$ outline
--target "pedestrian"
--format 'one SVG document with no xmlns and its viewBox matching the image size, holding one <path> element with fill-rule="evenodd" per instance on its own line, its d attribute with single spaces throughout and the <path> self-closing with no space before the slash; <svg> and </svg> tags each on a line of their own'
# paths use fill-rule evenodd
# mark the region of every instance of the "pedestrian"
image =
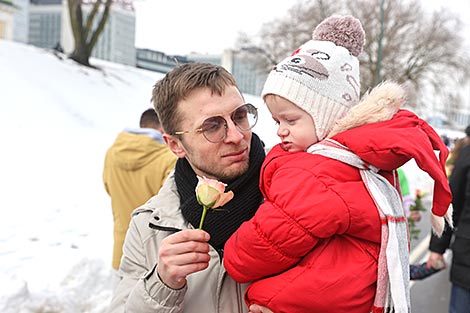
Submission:
<svg viewBox="0 0 470 313">
<path fill-rule="evenodd" d="M 257 110 L 252 104 L 246 103 L 232 75 L 221 66 L 202 63 L 189 63 L 176 67 L 155 84 L 153 91 L 153 102 L 165 131 L 163 135 L 169 147 L 178 158 L 175 169 L 169 176 L 159 194 L 134 211 L 130 227 L 124 244 L 122 261 L 119 271 L 120 278 L 111 303 L 109 312 L 145 312 L 224 313 L 248 311 L 243 302 L 243 295 L 247 285 L 236 283 L 225 271 L 222 265 L 224 243 L 240 224 L 252 217 L 262 201 L 262 196 L 258 188 L 260 168 L 265 156 L 261 141 L 251 130 L 258 118 Z M 227 184 L 226 190 L 234 194 L 233 199 L 215 211 L 211 210 L 205 217 L 202 230 L 197 229 L 201 221 L 203 209 L 195 195 L 198 176 L 220 181 Z"/>
<path fill-rule="evenodd" d="M 406 216 L 408 220 L 408 227 L 410 235 L 411 240 L 418 238 L 420 230 L 416 228 L 416 224 L 421 220 L 421 215 L 420 211 L 425 209 L 422 206 L 420 199 L 413 199 L 410 192 L 409 187 L 408 179 L 402 166 L 397 170 L 402 198 L 404 211 Z M 410 280 L 421 280 L 430 276 L 440 271 L 440 268 L 427 267 L 427 262 L 416 264 L 410 264 Z M 419 191 L 418 189 L 415 196 L 419 197 Z"/>
<path fill-rule="evenodd" d="M 117 270 L 121 261 L 123 243 L 130 222 L 132 210 L 143 204 L 160 190 L 165 180 L 174 167 L 177 158 L 163 141 L 161 125 L 155 110 L 151 108 L 146 110 L 141 114 L 139 128 L 127 128 L 119 134 L 110 148 L 106 152 L 103 174 L 103 180 L 105 188 L 111 199 L 114 224 L 114 241 L 112 263 L 112 267 Z"/>
<path fill-rule="evenodd" d="M 402 198 L 405 216 L 410 219 L 414 222 L 419 222 L 421 219 L 421 214 L 419 210 L 411 210 L 410 208 L 416 205 L 415 201 L 412 196 L 409 187 L 408 179 L 403 168 L 401 167 L 397 169 L 397 170 Z"/>
<path fill-rule="evenodd" d="M 446 163 L 448 176 L 452 173 L 453 168 L 456 161 L 462 148 L 470 144 L 470 125 L 466 127 L 465 132 L 465 137 L 457 139 L 450 153 Z"/>
<path fill-rule="evenodd" d="M 435 179 L 434 206 L 435 221 L 442 221 L 451 199 L 444 168 L 447 151 L 438 134 L 423 120 L 411 112 L 399 109 L 404 101 L 404 90 L 394 83 L 385 83 L 375 88 L 359 102 L 360 79 L 358 58 L 364 43 L 364 34 L 360 21 L 353 16 L 335 16 L 326 19 L 314 30 L 312 39 L 274 67 L 264 85 L 262 96 L 277 125 L 281 143 L 271 149 L 262 166 L 260 187 L 265 199 L 253 218 L 242 224 L 226 243 L 224 265 L 231 276 L 240 283 L 252 282 L 245 294 L 246 302 L 252 312 L 261 312 L 257 306 L 262 305 L 275 312 L 410 312 L 408 235 L 402 203 L 398 188 L 396 169 L 412 158 Z M 441 151 L 440 162 L 436 158 L 434 150 Z"/>
<path fill-rule="evenodd" d="M 429 245 L 430 255 L 427 262 L 428 267 L 446 267 L 445 260 L 443 254 L 448 248 L 452 249 L 452 259 L 450 269 L 451 293 L 449 308 L 449 313 L 465 313 L 469 312 L 470 304 L 470 145 L 467 144 L 460 149 L 458 156 L 455 160 L 454 167 L 449 178 L 450 187 L 453 196 L 452 201 L 454 211 L 453 220 L 454 229 L 447 226 L 441 238 L 433 234 Z M 466 128 L 467 139 L 470 137 L 470 126 Z"/>
</svg>

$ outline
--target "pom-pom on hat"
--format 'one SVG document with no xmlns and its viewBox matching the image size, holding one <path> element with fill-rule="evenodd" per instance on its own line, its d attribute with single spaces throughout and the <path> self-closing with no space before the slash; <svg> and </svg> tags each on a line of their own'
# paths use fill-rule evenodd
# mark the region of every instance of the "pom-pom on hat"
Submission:
<svg viewBox="0 0 470 313">
<path fill-rule="evenodd" d="M 322 22 L 313 30 L 312 39 L 305 43 L 292 54 L 275 66 L 268 76 L 262 92 L 263 100 L 267 94 L 278 95 L 292 102 L 310 114 L 313 118 L 317 134 L 319 140 L 325 139 L 336 121 L 344 116 L 350 108 L 359 102 L 360 92 L 359 62 L 357 57 L 362 51 L 365 39 L 364 31 L 359 20 L 351 16 L 333 15 Z"/>
</svg>

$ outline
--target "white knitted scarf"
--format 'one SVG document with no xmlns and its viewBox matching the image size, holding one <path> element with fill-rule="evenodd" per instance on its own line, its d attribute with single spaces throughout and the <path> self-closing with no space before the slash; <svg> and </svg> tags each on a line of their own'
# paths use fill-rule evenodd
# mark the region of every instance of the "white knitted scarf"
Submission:
<svg viewBox="0 0 470 313">
<path fill-rule="evenodd" d="M 374 302 L 373 312 L 410 313 L 409 260 L 409 246 L 407 224 L 407 220 L 404 214 L 402 201 L 398 192 L 382 175 L 378 174 L 379 169 L 366 163 L 346 147 L 331 139 L 326 139 L 310 147 L 307 152 L 335 159 L 359 169 L 363 181 L 370 195 L 376 204 L 382 223 L 381 246 L 378 263 L 378 272 L 377 287 Z"/>
</svg>

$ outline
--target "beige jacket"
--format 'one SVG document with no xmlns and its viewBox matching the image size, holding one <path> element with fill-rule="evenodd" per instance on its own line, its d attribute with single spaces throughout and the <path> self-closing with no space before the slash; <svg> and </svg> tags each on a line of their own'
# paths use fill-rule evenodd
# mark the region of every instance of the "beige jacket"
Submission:
<svg viewBox="0 0 470 313">
<path fill-rule="evenodd" d="M 177 158 L 167 146 L 144 134 L 135 134 L 126 132 L 122 132 L 117 137 L 114 143 L 108 150 L 106 154 L 103 175 L 103 180 L 105 188 L 111 198 L 114 223 L 114 243 L 112 264 L 113 268 L 118 269 L 122 255 L 122 248 L 133 210 L 142 205 L 152 197 L 158 193 L 169 173 L 174 169 Z"/>
<path fill-rule="evenodd" d="M 143 313 L 203 313 L 245 313 L 249 310 L 242 299 L 248 284 L 239 284 L 233 281 L 228 275 L 223 267 L 223 263 L 214 249 L 210 250 L 211 260 L 207 269 L 187 276 L 187 284 L 182 290 L 174 290 L 164 285 L 160 280 L 155 270 L 158 259 L 158 247 L 163 238 L 181 229 L 194 228 L 183 217 L 179 208 L 180 201 L 174 178 L 174 172 L 172 172 L 159 193 L 142 206 L 135 210 L 129 228 L 123 250 L 123 256 L 119 272 L 121 279 L 116 289 L 108 312 L 116 313 L 120 312 Z M 150 224 L 159 229 L 150 228 L 149 223 Z"/>
</svg>

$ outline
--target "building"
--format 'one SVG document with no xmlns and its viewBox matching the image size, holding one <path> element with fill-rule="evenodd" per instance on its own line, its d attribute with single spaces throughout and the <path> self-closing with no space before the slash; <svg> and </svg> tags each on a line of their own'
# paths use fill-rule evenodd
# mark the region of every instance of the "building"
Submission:
<svg viewBox="0 0 470 313">
<path fill-rule="evenodd" d="M 228 50 L 230 49 L 224 51 L 221 60 L 221 65 L 229 71 L 234 76 L 241 91 L 248 94 L 259 96 L 261 94 L 263 86 L 268 74 L 268 71 L 260 69 L 259 65 L 256 62 L 256 58 L 251 58 L 237 50 Z"/>
<path fill-rule="evenodd" d="M 260 71 L 254 59 L 245 57 L 247 56 L 236 50 L 227 49 L 223 51 L 222 55 L 204 54 L 191 53 L 187 56 L 187 60 L 191 62 L 203 62 L 220 65 L 229 71 L 234 77 L 240 90 L 244 93 L 255 95 L 260 95 L 261 93 L 264 82 L 266 80 L 267 74 Z"/>
<path fill-rule="evenodd" d="M 186 56 L 188 60 L 188 61 L 195 62 L 201 62 L 214 64 L 218 65 L 222 65 L 222 58 L 224 57 L 219 54 L 204 54 L 196 53 L 192 52 Z"/>
<path fill-rule="evenodd" d="M 191 53 L 186 56 L 171 56 L 159 51 L 147 49 L 137 49 L 137 56 L 136 65 L 137 67 L 162 73 L 166 73 L 179 64 L 191 62 L 203 62 L 220 65 L 227 69 L 234 77 L 241 91 L 244 93 L 255 95 L 260 95 L 268 72 L 260 70 L 253 58 L 247 58 L 242 54 L 237 51 L 231 50 L 225 50 L 222 55 L 212 54 L 205 54 Z"/>
<path fill-rule="evenodd" d="M 0 0 L 0 39 L 4 39 L 11 40 L 13 39 L 13 31 L 14 15 L 17 11 L 17 7 L 13 4 L 12 0 Z"/>
<path fill-rule="evenodd" d="M 30 0 L 29 15 L 29 26 L 28 43 L 42 48 L 51 49 L 61 47 L 65 53 L 72 53 L 74 46 L 74 40 L 70 23 L 70 19 L 68 11 L 68 5 L 66 0 Z M 135 37 L 135 13 L 132 7 L 114 4 L 111 8 L 107 23 L 96 44 L 92 53 L 92 57 L 128 65 L 135 66 L 136 62 Z M 83 5 L 84 21 L 92 6 Z M 98 22 L 95 20 L 95 28 Z"/>
<path fill-rule="evenodd" d="M 93 52 L 94 57 L 132 66 L 135 66 L 136 62 L 136 51 L 135 44 L 136 22 L 135 13 L 133 8 L 121 7 L 115 4 L 112 8 L 107 24 Z"/>
<path fill-rule="evenodd" d="M 14 15 L 13 34 L 13 40 L 17 42 L 28 43 L 29 25 L 29 0 L 14 0 L 14 4 L 17 6 L 18 10 Z"/>
<path fill-rule="evenodd" d="M 61 32 L 62 4 L 62 0 L 31 0 L 29 8 L 29 19 L 28 42 L 30 44 L 41 48 L 52 49 L 60 44 Z"/>
<path fill-rule="evenodd" d="M 136 67 L 158 72 L 163 73 L 167 73 L 177 65 L 179 64 L 188 63 L 187 57 L 181 56 L 171 56 L 159 51 L 154 50 L 137 48 L 136 51 Z"/>
</svg>

